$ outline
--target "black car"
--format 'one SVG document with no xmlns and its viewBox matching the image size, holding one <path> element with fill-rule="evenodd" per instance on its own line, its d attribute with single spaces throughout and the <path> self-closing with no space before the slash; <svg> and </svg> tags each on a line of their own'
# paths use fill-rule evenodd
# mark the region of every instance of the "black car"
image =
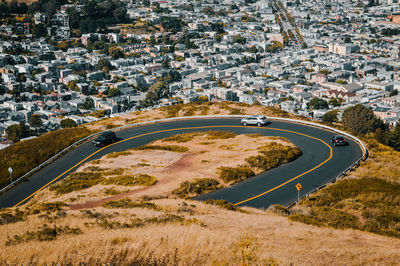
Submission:
<svg viewBox="0 0 400 266">
<path fill-rule="evenodd" d="M 93 143 L 95 146 L 99 146 L 102 147 L 115 142 L 116 140 L 117 142 L 117 137 L 115 133 L 112 131 L 105 131 L 95 139 L 94 138 Z"/>
<path fill-rule="evenodd" d="M 348 141 L 342 136 L 340 135 L 336 135 L 331 138 L 331 142 L 332 142 L 334 146 L 342 145 L 344 146 L 349 145 Z"/>
</svg>

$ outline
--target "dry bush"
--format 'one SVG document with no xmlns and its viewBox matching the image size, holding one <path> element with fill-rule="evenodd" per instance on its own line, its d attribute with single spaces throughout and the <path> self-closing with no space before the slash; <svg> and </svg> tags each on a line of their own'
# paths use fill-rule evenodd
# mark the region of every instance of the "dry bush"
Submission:
<svg viewBox="0 0 400 266">
<path fill-rule="evenodd" d="M 163 150 L 177 152 L 183 153 L 188 151 L 189 150 L 187 147 L 174 145 L 145 145 L 132 149 L 135 150 Z"/>
<path fill-rule="evenodd" d="M 137 202 L 132 201 L 130 198 L 123 198 L 123 199 L 115 201 L 109 201 L 105 202 L 102 206 L 106 208 L 140 208 L 157 209 L 157 207 L 154 203 L 148 202 L 143 201 Z"/>
<path fill-rule="evenodd" d="M 222 188 L 221 187 L 220 183 L 216 180 L 211 178 L 203 178 L 201 179 L 196 179 L 192 181 L 186 181 L 180 184 L 179 188 L 173 191 L 173 195 L 174 194 L 182 198 L 192 197 L 200 195 L 214 191 L 220 188 Z"/>
<path fill-rule="evenodd" d="M 131 154 L 131 152 L 127 151 L 124 151 L 120 152 L 116 152 L 107 154 L 106 158 L 116 158 L 120 156 L 127 156 Z"/>
<path fill-rule="evenodd" d="M 113 177 L 111 177 L 103 181 L 102 183 L 106 185 L 110 185 L 131 186 L 141 185 L 146 186 L 151 186 L 157 183 L 158 182 L 156 178 L 147 174 L 135 174 L 131 175 L 125 175 Z"/>
</svg>

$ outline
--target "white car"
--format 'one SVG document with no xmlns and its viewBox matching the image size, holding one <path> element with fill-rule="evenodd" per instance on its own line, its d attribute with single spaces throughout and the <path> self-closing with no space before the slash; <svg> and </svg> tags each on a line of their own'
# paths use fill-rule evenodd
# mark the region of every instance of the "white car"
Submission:
<svg viewBox="0 0 400 266">
<path fill-rule="evenodd" d="M 251 116 L 244 118 L 241 120 L 241 124 L 244 126 L 251 125 L 255 125 L 259 126 L 266 125 L 270 123 L 265 116 L 259 115 L 254 115 L 252 116 Z"/>
</svg>

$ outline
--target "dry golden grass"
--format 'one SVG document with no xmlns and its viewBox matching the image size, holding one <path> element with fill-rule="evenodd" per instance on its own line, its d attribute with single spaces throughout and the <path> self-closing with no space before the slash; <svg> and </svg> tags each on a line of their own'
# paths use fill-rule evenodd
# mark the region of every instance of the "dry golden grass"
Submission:
<svg viewBox="0 0 400 266">
<path fill-rule="evenodd" d="M 391 181 L 400 182 L 400 164 L 399 160 L 400 156 L 400 152 L 394 150 L 394 149 L 379 143 L 371 137 L 363 140 L 367 145 L 370 155 L 367 161 L 363 162 L 361 167 L 357 168 L 351 175 L 358 178 L 367 177 L 375 177 L 389 180 Z"/>
<path fill-rule="evenodd" d="M 33 261 L 42 264 L 57 263 L 69 261 L 75 264 L 82 262 L 93 264 L 112 262 L 114 256 L 122 256 L 121 265 L 144 258 L 152 258 L 156 261 L 163 261 L 167 264 L 192 265 L 264 265 L 272 260 L 283 265 L 330 265 L 334 264 L 345 265 L 395 265 L 400 259 L 400 240 L 352 230 L 338 230 L 314 227 L 292 222 L 283 217 L 277 216 L 269 212 L 247 208 L 247 213 L 231 212 L 198 202 L 186 201 L 187 206 L 193 209 L 193 214 L 183 213 L 186 219 L 195 218 L 204 223 L 206 227 L 199 224 L 184 225 L 179 223 L 151 224 L 142 227 L 125 229 L 105 229 L 95 224 L 96 218 L 87 218 L 79 211 L 67 211 L 67 217 L 56 219 L 56 224 L 80 228 L 84 233 L 76 236 L 62 236 L 51 242 L 30 241 L 13 246 L 5 246 L 4 241 L 0 242 L 0 259 L 1 263 L 26 264 Z M 1 226 L 0 239 L 4 240 L 8 237 L 29 230 L 33 231 L 47 221 L 36 215 L 23 222 Z M 125 221 L 137 217 L 143 218 L 160 215 L 160 212 L 146 209 L 118 210 L 107 210 L 100 207 L 91 211 L 115 216 L 111 220 Z M 153 201 L 165 212 L 181 214 L 178 210 L 183 204 L 182 200 L 165 199 Z M 124 256 L 123 251 L 129 251 Z"/>
</svg>

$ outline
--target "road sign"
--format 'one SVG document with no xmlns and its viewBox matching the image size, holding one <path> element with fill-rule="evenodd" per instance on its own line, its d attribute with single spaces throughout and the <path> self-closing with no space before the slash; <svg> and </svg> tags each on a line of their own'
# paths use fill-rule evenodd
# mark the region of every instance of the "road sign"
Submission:
<svg viewBox="0 0 400 266">
<path fill-rule="evenodd" d="M 296 187 L 299 192 L 302 188 L 302 185 L 299 183 L 295 185 L 297 186 Z"/>
</svg>

